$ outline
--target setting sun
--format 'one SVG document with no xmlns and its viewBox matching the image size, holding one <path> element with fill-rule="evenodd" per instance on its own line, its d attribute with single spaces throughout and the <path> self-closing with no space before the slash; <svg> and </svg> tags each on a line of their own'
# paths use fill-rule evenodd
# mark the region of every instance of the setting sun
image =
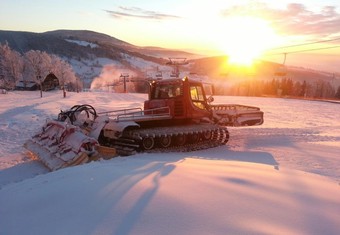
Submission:
<svg viewBox="0 0 340 235">
<path fill-rule="evenodd" d="M 250 17 L 233 17 L 228 19 L 225 23 L 223 27 L 223 33 L 219 41 L 220 46 L 222 51 L 229 56 L 229 63 L 248 66 L 252 64 L 253 60 L 258 58 L 267 49 L 274 46 L 277 38 L 273 29 L 269 25 L 266 21 L 258 18 Z"/>
</svg>

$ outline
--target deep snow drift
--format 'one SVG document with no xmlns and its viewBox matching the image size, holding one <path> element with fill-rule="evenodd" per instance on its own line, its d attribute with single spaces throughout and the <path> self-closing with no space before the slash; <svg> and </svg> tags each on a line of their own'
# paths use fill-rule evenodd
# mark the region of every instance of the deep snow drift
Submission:
<svg viewBox="0 0 340 235">
<path fill-rule="evenodd" d="M 265 122 L 262 126 L 245 128 L 230 128 L 231 137 L 227 145 L 207 150 L 185 153 L 143 153 L 128 157 L 119 157 L 105 161 L 94 162 L 53 172 L 49 172 L 37 161 L 27 154 L 22 145 L 48 118 L 55 118 L 60 109 L 66 109 L 76 104 L 91 104 L 99 111 L 136 107 L 141 107 L 147 96 L 143 94 L 86 93 L 67 93 L 67 98 L 62 98 L 62 92 L 44 93 L 41 99 L 39 92 L 10 92 L 0 96 L 0 234 L 221 234 L 340 234 L 340 171 L 339 167 L 340 137 L 340 119 L 339 104 L 300 100 L 240 97 L 215 97 L 215 103 L 235 103 L 258 106 L 265 112 Z"/>
</svg>

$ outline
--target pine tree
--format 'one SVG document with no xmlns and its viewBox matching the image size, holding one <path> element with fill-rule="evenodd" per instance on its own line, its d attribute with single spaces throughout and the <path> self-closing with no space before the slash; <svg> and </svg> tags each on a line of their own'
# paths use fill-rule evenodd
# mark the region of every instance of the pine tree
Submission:
<svg viewBox="0 0 340 235">
<path fill-rule="evenodd" d="M 340 86 L 339 86 L 335 95 L 336 100 L 337 99 L 340 99 Z"/>
</svg>

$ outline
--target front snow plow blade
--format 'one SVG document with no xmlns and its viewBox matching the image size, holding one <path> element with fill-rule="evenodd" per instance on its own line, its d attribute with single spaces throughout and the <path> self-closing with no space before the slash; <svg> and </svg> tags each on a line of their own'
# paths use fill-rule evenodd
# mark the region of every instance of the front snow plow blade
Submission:
<svg viewBox="0 0 340 235">
<path fill-rule="evenodd" d="M 78 165 L 90 161 L 91 158 L 95 158 L 97 154 L 96 148 L 98 144 L 97 140 L 86 135 L 80 130 L 80 128 L 64 122 L 52 121 L 48 121 L 40 131 L 24 144 L 24 147 L 40 159 L 46 167 L 53 171 L 70 166 Z"/>
<path fill-rule="evenodd" d="M 251 126 L 262 125 L 264 121 L 264 113 L 258 107 L 242 105 L 234 104 L 229 104 L 227 105 L 210 105 L 213 112 L 213 116 L 218 120 L 218 124 L 226 126 L 233 126 L 237 127 L 244 126 Z"/>
</svg>

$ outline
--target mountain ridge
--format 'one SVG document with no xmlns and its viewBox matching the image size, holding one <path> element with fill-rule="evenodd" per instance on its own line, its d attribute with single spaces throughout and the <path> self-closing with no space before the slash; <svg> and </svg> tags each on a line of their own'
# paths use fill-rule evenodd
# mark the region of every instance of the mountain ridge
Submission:
<svg viewBox="0 0 340 235">
<path fill-rule="evenodd" d="M 264 61 L 259 61 L 255 66 L 257 71 L 242 71 L 235 67 L 230 66 L 227 68 L 222 69 L 223 65 L 229 59 L 225 56 L 200 57 L 199 55 L 183 51 L 150 46 L 142 47 L 134 45 L 106 34 L 88 30 L 75 30 L 60 29 L 41 33 L 21 31 L 0 30 L 0 43 L 6 43 L 13 49 L 23 54 L 30 50 L 38 50 L 57 55 L 71 63 L 80 77 L 86 77 L 89 81 L 99 76 L 105 65 L 99 63 L 99 58 L 107 58 L 113 63 L 118 63 L 120 69 L 126 69 L 141 77 L 150 66 L 152 70 L 168 70 L 168 75 L 173 68 L 165 65 L 169 58 L 174 57 L 187 58 L 191 65 L 182 68 L 189 73 L 203 74 L 215 79 L 230 81 L 234 81 L 241 80 L 245 77 L 252 77 L 258 79 L 273 79 L 275 73 L 283 66 L 276 63 Z M 287 71 L 293 79 L 301 81 L 308 79 L 313 80 L 324 79 L 329 81 L 333 79 L 332 74 L 308 69 L 299 69 L 292 67 L 286 67 Z M 89 67 L 85 70 L 76 69 L 80 67 Z M 79 42 L 87 42 L 87 44 L 82 44 Z M 99 66 L 98 70 L 93 68 Z"/>
</svg>

